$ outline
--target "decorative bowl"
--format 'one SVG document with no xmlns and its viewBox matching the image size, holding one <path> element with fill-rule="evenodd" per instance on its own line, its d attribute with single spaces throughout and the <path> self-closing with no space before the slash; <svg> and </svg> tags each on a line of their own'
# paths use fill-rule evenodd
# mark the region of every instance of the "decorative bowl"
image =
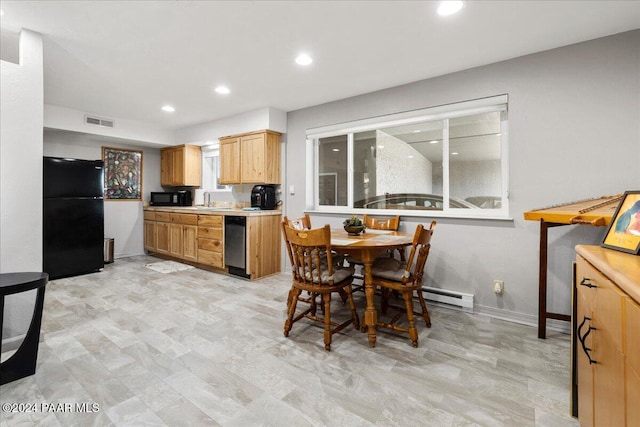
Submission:
<svg viewBox="0 0 640 427">
<path fill-rule="evenodd" d="M 364 224 L 356 225 L 348 224 L 350 225 L 344 225 L 344 230 L 350 235 L 354 236 L 358 236 L 365 228 Z"/>
</svg>

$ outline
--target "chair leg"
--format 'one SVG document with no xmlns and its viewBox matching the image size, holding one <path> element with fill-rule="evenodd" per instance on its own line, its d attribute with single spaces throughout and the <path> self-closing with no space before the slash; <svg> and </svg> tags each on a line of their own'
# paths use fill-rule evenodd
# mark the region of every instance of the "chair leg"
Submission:
<svg viewBox="0 0 640 427">
<path fill-rule="evenodd" d="M 405 301 L 407 318 L 408 323 L 409 327 L 409 336 L 412 342 L 413 347 L 418 347 L 418 335 L 415 323 L 413 312 L 412 292 L 403 292 L 403 296 Z"/>
<path fill-rule="evenodd" d="M 301 290 L 297 288 L 292 288 L 290 292 L 291 296 L 291 300 L 289 304 L 287 316 L 284 327 L 284 336 L 287 338 L 292 327 L 293 321 L 293 317 L 295 313 L 296 307 Z"/>
<path fill-rule="evenodd" d="M 425 322 L 427 327 L 429 328 L 431 327 L 431 323 L 430 316 L 428 310 L 426 306 L 425 300 L 421 290 L 417 289 L 416 291 L 418 295 L 418 297 L 422 310 L 422 316 Z"/>
<path fill-rule="evenodd" d="M 386 314 L 388 310 L 388 301 L 390 292 L 391 291 L 387 288 L 382 287 L 381 292 L 381 312 L 382 314 Z"/>
<path fill-rule="evenodd" d="M 344 290 L 344 289 L 341 289 L 338 291 L 340 296 L 343 303 L 344 305 L 347 301 L 348 296 Z"/>
<path fill-rule="evenodd" d="M 353 323 L 356 330 L 359 330 L 360 326 L 359 322 L 359 318 L 356 310 L 355 305 L 352 294 L 352 289 L 351 285 L 349 285 L 344 288 L 352 315 Z"/>
<path fill-rule="evenodd" d="M 331 297 L 330 293 L 323 294 L 324 308 L 324 318 L 325 322 L 324 337 L 325 350 L 330 351 L 330 349 L 332 338 L 331 330 L 330 309 L 330 305 Z"/>
</svg>

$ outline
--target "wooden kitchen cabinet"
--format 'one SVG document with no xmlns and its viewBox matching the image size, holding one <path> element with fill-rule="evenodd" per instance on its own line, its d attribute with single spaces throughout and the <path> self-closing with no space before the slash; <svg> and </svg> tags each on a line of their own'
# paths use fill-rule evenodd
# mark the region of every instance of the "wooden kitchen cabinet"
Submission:
<svg viewBox="0 0 640 427">
<path fill-rule="evenodd" d="M 220 138 L 220 184 L 280 184 L 280 143 L 281 133 L 265 130 Z"/>
<path fill-rule="evenodd" d="M 220 184 L 228 185 L 231 184 L 238 184 L 241 182 L 240 165 L 240 137 L 229 137 L 220 139 L 220 175 L 219 180 Z"/>
<path fill-rule="evenodd" d="M 639 407 L 640 385 L 636 369 L 640 368 L 640 342 L 639 338 L 640 324 L 640 309 L 636 300 L 640 294 L 640 258 L 635 256 L 595 246 L 578 245 L 576 265 L 576 317 L 574 321 L 576 338 L 573 353 L 576 357 L 578 401 L 578 418 L 582 426 L 624 426 L 639 425 L 640 415 Z"/>
<path fill-rule="evenodd" d="M 156 230 L 155 213 L 144 211 L 144 249 L 151 252 L 156 252 Z"/>
<path fill-rule="evenodd" d="M 255 279 L 280 272 L 281 262 L 281 253 L 280 249 L 281 241 L 281 216 L 258 216 L 247 218 L 247 239 L 248 255 L 246 261 L 246 271 L 249 275 L 251 279 Z"/>
<path fill-rule="evenodd" d="M 197 242 L 197 261 L 202 264 L 218 268 L 224 268 L 224 235 L 223 231 L 224 217 L 220 215 L 198 215 Z"/>
<path fill-rule="evenodd" d="M 165 148 L 161 150 L 161 186 L 201 186 L 201 167 L 202 163 L 201 150 L 199 146 L 185 144 L 177 146 Z"/>
</svg>

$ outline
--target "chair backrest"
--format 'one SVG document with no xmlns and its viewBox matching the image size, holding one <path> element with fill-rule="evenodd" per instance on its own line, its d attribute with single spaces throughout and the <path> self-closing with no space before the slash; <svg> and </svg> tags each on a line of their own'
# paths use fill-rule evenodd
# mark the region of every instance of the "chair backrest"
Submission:
<svg viewBox="0 0 640 427">
<path fill-rule="evenodd" d="M 305 214 L 304 216 L 296 219 L 290 219 L 286 216 L 282 219 L 286 224 L 295 229 L 310 229 L 312 228 L 309 214 Z"/>
<path fill-rule="evenodd" d="M 408 268 L 403 278 L 403 282 L 408 283 L 410 282 L 414 285 L 421 286 L 425 265 L 430 251 L 431 243 L 430 243 L 436 223 L 436 221 L 432 221 L 428 229 L 421 224 L 419 224 L 416 228 L 410 253 L 407 263 Z"/>
<path fill-rule="evenodd" d="M 293 276 L 295 281 L 310 286 L 323 284 L 328 285 L 334 285 L 334 269 L 331 250 L 331 232 L 329 224 L 317 229 L 310 229 L 298 230 L 291 227 L 283 222 L 283 230 L 290 249 L 290 257 L 292 264 Z"/>
<path fill-rule="evenodd" d="M 385 218 L 368 216 L 367 214 L 363 214 L 363 222 L 367 228 L 371 229 L 386 230 L 391 230 L 396 231 L 399 229 L 400 217 L 399 215 L 392 217 L 383 217 Z"/>
</svg>

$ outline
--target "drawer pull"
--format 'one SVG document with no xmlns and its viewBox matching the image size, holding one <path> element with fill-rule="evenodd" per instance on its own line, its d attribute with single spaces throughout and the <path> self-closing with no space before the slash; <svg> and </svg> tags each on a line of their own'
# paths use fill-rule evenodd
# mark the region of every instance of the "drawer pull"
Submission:
<svg viewBox="0 0 640 427">
<path fill-rule="evenodd" d="M 584 336 L 581 336 L 581 331 L 587 320 L 591 321 L 591 318 L 585 316 L 582 322 L 578 328 L 577 334 L 583 350 L 585 354 L 589 361 L 589 364 L 597 364 L 597 361 L 593 360 L 590 355 L 591 348 L 586 347 L 585 341 L 592 330 L 597 330 L 595 327 L 589 326 Z"/>
<path fill-rule="evenodd" d="M 586 277 L 583 277 L 583 278 L 580 283 L 581 286 L 584 286 L 590 288 L 597 288 L 597 286 L 589 282 L 592 280 Z"/>
</svg>

